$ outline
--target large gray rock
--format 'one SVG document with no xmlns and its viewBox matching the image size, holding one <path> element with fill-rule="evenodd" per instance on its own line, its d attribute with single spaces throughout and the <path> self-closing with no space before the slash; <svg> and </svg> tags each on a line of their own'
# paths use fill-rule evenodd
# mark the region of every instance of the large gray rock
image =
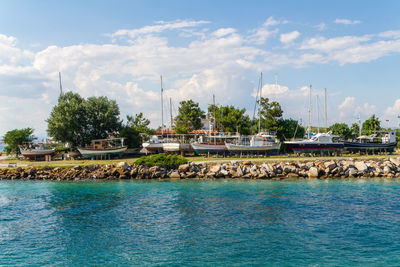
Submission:
<svg viewBox="0 0 400 267">
<path fill-rule="evenodd" d="M 390 162 L 397 166 L 398 167 L 400 167 L 400 162 L 399 158 L 395 158 L 391 157 L 390 160 Z"/>
<path fill-rule="evenodd" d="M 308 171 L 308 177 L 311 178 L 318 178 L 319 176 L 319 171 L 317 167 L 311 167 Z"/>
<path fill-rule="evenodd" d="M 358 171 L 362 172 L 366 172 L 368 170 L 368 166 L 362 161 L 358 161 L 354 163 L 354 165 Z"/>
<path fill-rule="evenodd" d="M 121 168 L 125 170 L 129 168 L 130 167 L 128 163 L 126 162 L 119 162 L 116 166 L 117 168 Z"/>
<path fill-rule="evenodd" d="M 210 170 L 210 172 L 216 173 L 220 171 L 221 169 L 221 165 L 218 164 L 216 165 L 211 166 L 209 170 Z"/>
</svg>

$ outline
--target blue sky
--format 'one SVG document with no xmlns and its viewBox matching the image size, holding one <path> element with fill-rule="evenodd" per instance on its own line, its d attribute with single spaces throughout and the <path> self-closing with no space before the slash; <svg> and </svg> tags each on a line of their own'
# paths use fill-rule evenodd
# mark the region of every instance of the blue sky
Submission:
<svg viewBox="0 0 400 267">
<path fill-rule="evenodd" d="M 307 121 L 307 87 L 312 83 L 314 104 L 313 125 L 322 124 L 323 88 L 328 89 L 328 124 L 339 122 L 353 123 L 359 115 L 363 120 L 374 114 L 381 118 L 384 126 L 398 126 L 400 110 L 399 70 L 400 60 L 400 20 L 398 14 L 400 3 L 395 1 L 103 1 L 1 1 L 0 21 L 0 136 L 13 128 L 34 127 L 36 135 L 44 136 L 46 129 L 45 120 L 58 98 L 58 71 L 62 71 L 64 88 L 85 96 L 106 95 L 119 103 L 122 117 L 143 111 L 156 127 L 161 121 L 159 107 L 159 75 L 164 77 L 165 98 L 172 97 L 174 114 L 179 101 L 191 98 L 206 108 L 215 93 L 218 104 L 245 107 L 251 115 L 260 71 L 264 74 L 264 95 L 280 102 L 285 110 L 284 116 Z M 316 94 L 319 99 L 320 115 L 318 115 Z"/>
</svg>

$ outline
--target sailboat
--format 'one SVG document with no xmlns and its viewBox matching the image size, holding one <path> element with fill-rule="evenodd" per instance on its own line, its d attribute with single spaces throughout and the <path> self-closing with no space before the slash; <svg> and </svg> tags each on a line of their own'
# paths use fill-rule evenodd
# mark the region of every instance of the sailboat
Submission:
<svg viewBox="0 0 400 267">
<path fill-rule="evenodd" d="M 232 143 L 226 143 L 226 146 L 229 152 L 237 154 L 240 153 L 253 153 L 274 154 L 278 154 L 280 150 L 281 143 L 277 141 L 275 137 L 269 133 L 265 132 L 261 132 L 261 119 L 260 104 L 258 108 L 259 121 L 258 130 L 258 134 L 251 136 L 250 140 L 247 138 L 241 138 L 237 140 L 236 144 Z M 261 100 L 262 93 L 262 88 L 263 84 L 262 77 L 262 73 L 261 71 L 258 93 Z M 257 98 L 256 101 L 257 104 Z"/>
<path fill-rule="evenodd" d="M 311 134 L 311 129 L 312 107 L 312 87 L 310 84 L 310 91 L 309 95 L 310 99 L 309 116 L 309 120 L 308 124 L 307 135 L 308 139 L 297 141 L 286 141 L 284 142 L 286 146 L 294 151 L 298 155 L 302 153 L 318 154 L 329 153 L 342 152 L 344 148 L 343 142 L 337 142 L 340 136 L 335 136 L 329 133 L 319 133 L 315 135 L 310 138 Z M 326 88 L 325 91 L 325 126 L 327 126 L 326 123 Z"/>
<path fill-rule="evenodd" d="M 159 138 L 157 135 L 155 135 L 151 137 L 149 141 L 143 143 L 142 146 L 146 151 L 152 153 L 156 153 L 163 152 L 163 146 L 164 140 Z M 161 88 L 161 116 L 162 120 L 161 129 L 161 138 L 163 138 L 164 132 L 164 125 L 163 106 L 164 108 L 163 101 L 163 83 L 162 76 L 160 76 Z"/>
</svg>

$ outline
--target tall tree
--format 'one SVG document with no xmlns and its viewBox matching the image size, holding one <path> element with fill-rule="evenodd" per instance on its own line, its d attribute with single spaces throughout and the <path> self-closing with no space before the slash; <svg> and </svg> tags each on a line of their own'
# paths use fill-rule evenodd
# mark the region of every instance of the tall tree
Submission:
<svg viewBox="0 0 400 267">
<path fill-rule="evenodd" d="M 47 121 L 48 125 L 47 134 L 58 141 L 66 143 L 70 143 L 73 147 L 78 146 L 82 146 L 89 142 L 88 132 L 86 128 L 87 122 L 85 99 L 81 97 L 78 93 L 68 92 L 67 93 L 60 95 L 58 99 L 58 104 L 54 106 Z"/>
<path fill-rule="evenodd" d="M 197 103 L 192 100 L 189 100 L 185 101 L 181 101 L 180 104 L 178 114 L 176 118 L 176 125 L 175 129 L 176 133 L 184 134 L 190 131 L 194 130 L 201 129 L 202 126 L 201 119 L 205 117 L 204 111 L 201 110 L 198 103 Z"/>
<path fill-rule="evenodd" d="M 120 130 L 121 126 L 121 122 L 119 119 L 119 110 L 118 106 L 114 100 L 110 100 L 106 97 L 91 97 L 86 100 L 76 93 L 68 92 L 59 96 L 58 105 L 54 106 L 49 118 L 47 119 L 48 127 L 47 131 L 50 136 L 61 142 L 70 143 L 73 147 L 82 146 L 89 143 L 92 139 L 106 138 L 109 134 L 114 134 Z"/>
<path fill-rule="evenodd" d="M 360 132 L 360 127 L 358 123 L 353 123 L 350 128 L 351 133 L 353 136 L 354 137 L 358 136 Z"/>
<path fill-rule="evenodd" d="M 351 138 L 352 134 L 352 133 L 350 129 L 347 124 L 343 123 L 336 123 L 332 125 L 327 129 L 330 131 L 335 135 L 337 135 L 344 138 L 344 139 L 348 139 Z"/>
<path fill-rule="evenodd" d="M 381 128 L 379 119 L 373 114 L 369 119 L 363 122 L 362 127 L 362 134 L 366 135 L 370 135 L 376 131 L 380 130 Z"/>
<path fill-rule="evenodd" d="M 262 118 L 261 119 L 261 125 L 260 125 L 262 130 L 277 131 L 278 131 L 280 120 L 282 120 L 283 111 L 279 103 L 275 101 L 269 102 L 268 98 L 261 97 L 257 102 L 259 106 L 259 114 L 257 111 L 257 115 Z M 258 118 L 254 120 L 253 132 L 257 132 L 258 130 Z"/>
<path fill-rule="evenodd" d="M 208 112 L 213 115 L 215 110 L 215 116 L 216 120 L 217 128 L 221 131 L 229 133 L 234 133 L 238 131 L 241 134 L 249 134 L 250 132 L 251 124 L 249 116 L 245 114 L 246 109 L 240 109 L 233 106 L 216 106 L 212 105 L 208 107 Z"/>
<path fill-rule="evenodd" d="M 32 142 L 32 141 L 37 138 L 32 135 L 34 131 L 32 128 L 26 128 L 22 129 L 15 129 L 7 132 L 4 136 L 3 140 L 7 145 L 4 149 L 7 154 L 13 153 L 20 154 L 19 144 L 20 145 L 21 145 L 28 142 Z"/>
<path fill-rule="evenodd" d="M 136 114 L 133 116 L 127 116 L 127 122 L 122 128 L 119 134 L 119 137 L 123 137 L 126 138 L 125 142 L 128 147 L 132 148 L 136 148 L 140 147 L 143 141 L 143 139 L 141 133 L 150 134 L 154 134 L 154 130 L 149 128 L 150 121 L 144 117 L 142 113 L 138 113 L 140 114 Z"/>
<path fill-rule="evenodd" d="M 89 97 L 86 101 L 85 105 L 87 120 L 87 126 L 88 134 L 91 139 L 98 139 L 107 138 L 109 135 L 116 134 L 121 128 L 122 123 L 119 118 L 120 111 L 118 106 L 115 100 L 110 100 L 104 96 L 98 97 Z"/>
<path fill-rule="evenodd" d="M 282 141 L 291 139 L 292 138 L 300 138 L 304 137 L 305 133 L 305 129 L 303 126 L 299 125 L 298 121 L 291 119 L 280 119 L 278 122 L 277 138 Z"/>
</svg>

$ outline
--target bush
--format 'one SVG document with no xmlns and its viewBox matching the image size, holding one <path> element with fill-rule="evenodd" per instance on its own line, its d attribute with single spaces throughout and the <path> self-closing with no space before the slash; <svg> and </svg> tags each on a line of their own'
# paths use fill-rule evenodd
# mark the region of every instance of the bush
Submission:
<svg viewBox="0 0 400 267">
<path fill-rule="evenodd" d="M 174 155 L 167 155 L 164 153 L 160 153 L 162 154 L 158 154 L 149 156 L 143 156 L 134 162 L 135 165 L 140 166 L 138 165 L 147 166 L 156 166 L 173 167 L 177 167 L 180 165 L 185 164 L 188 162 L 186 158 L 180 156 Z"/>
</svg>

